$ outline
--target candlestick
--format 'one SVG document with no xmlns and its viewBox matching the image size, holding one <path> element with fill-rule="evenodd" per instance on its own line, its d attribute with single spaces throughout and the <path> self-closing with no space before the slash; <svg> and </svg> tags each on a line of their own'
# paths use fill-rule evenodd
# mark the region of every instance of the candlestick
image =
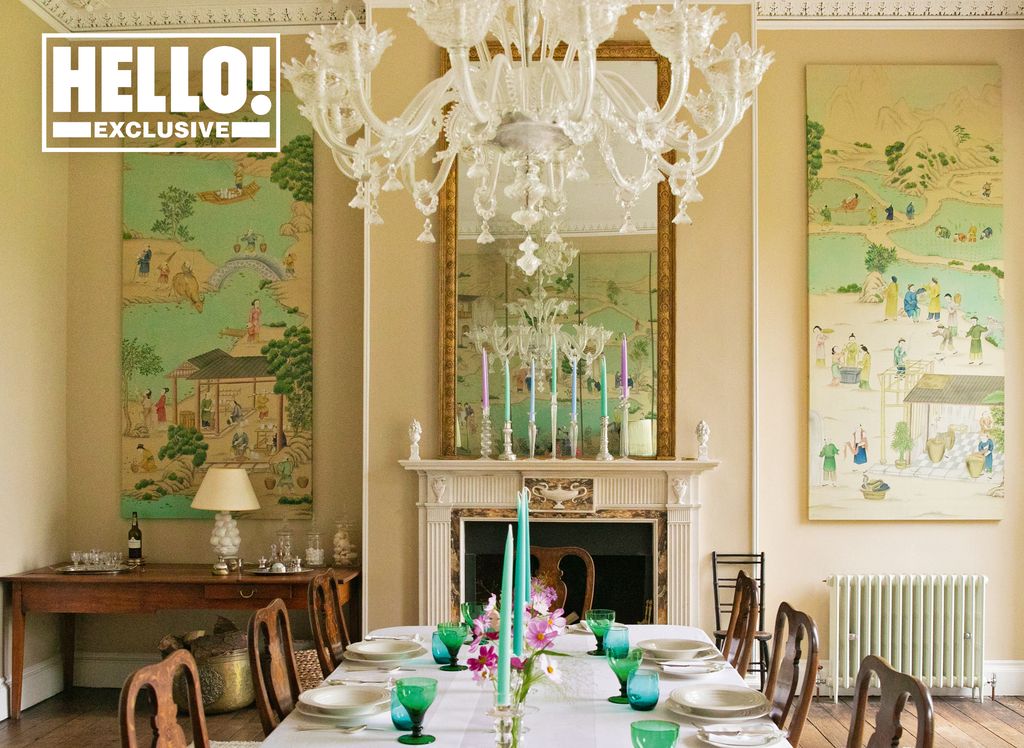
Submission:
<svg viewBox="0 0 1024 748">
<path fill-rule="evenodd" d="M 485 347 L 482 351 L 482 409 L 487 410 L 489 407 L 489 376 L 488 355 Z"/>
<path fill-rule="evenodd" d="M 499 455 L 499 459 L 507 461 L 514 461 L 517 459 L 512 446 L 512 422 L 506 418 L 503 429 L 503 452 Z"/>
<path fill-rule="evenodd" d="M 552 334 L 551 343 L 551 388 L 552 394 L 557 392 L 557 368 L 558 361 L 556 336 Z"/>
<path fill-rule="evenodd" d="M 575 421 L 577 412 L 577 383 L 578 375 L 577 373 L 578 359 L 573 359 L 571 365 L 571 420 Z"/>
<path fill-rule="evenodd" d="M 485 405 L 482 410 L 480 459 L 490 459 L 492 448 L 492 429 L 490 417 L 490 410 L 489 406 Z"/>
<path fill-rule="evenodd" d="M 514 741 L 515 723 L 522 718 L 524 709 L 522 704 L 511 704 L 507 705 L 497 705 L 486 714 L 494 719 L 495 746 L 499 748 L 512 748 Z"/>
<path fill-rule="evenodd" d="M 600 436 L 599 451 L 595 458 L 596 460 L 609 461 L 613 458 L 608 449 L 608 436 L 609 420 L 606 414 L 600 419 Z"/>
<path fill-rule="evenodd" d="M 570 459 L 578 459 L 578 423 L 575 414 L 572 414 L 569 426 L 570 455 Z"/>
<path fill-rule="evenodd" d="M 602 418 L 607 418 L 608 414 L 607 385 L 607 367 L 606 358 L 603 354 L 601 358 L 600 375 L 601 403 L 600 414 Z"/>
<path fill-rule="evenodd" d="M 551 399 L 551 404 L 550 408 L 551 412 L 551 432 L 552 440 L 551 459 L 557 459 L 558 455 L 557 442 L 557 430 L 558 408 L 556 393 L 552 392 Z"/>
<path fill-rule="evenodd" d="M 620 436 L 620 458 L 629 458 L 629 402 L 628 398 L 624 396 L 621 400 L 621 409 L 622 413 L 621 417 Z"/>
<path fill-rule="evenodd" d="M 621 397 L 624 399 L 628 398 L 629 393 L 628 378 L 628 352 L 626 335 L 623 333 L 621 341 L 621 361 L 620 365 L 621 387 Z"/>
<path fill-rule="evenodd" d="M 504 553 L 499 625 L 497 691 L 497 698 L 498 706 L 507 706 L 511 703 L 510 694 L 511 658 L 511 639 L 512 609 L 515 608 L 513 585 L 513 566 L 514 548 L 512 526 L 508 527 Z"/>
<path fill-rule="evenodd" d="M 528 425 L 529 455 L 529 459 L 534 459 L 536 455 L 536 444 L 538 432 L 535 417 L 535 413 L 531 413 Z"/>
<path fill-rule="evenodd" d="M 511 421 L 510 406 L 511 408 L 510 391 L 510 376 L 508 360 L 504 359 L 504 421 L 509 425 Z"/>
<path fill-rule="evenodd" d="M 535 362 L 532 358 L 530 363 L 529 388 L 529 412 L 530 420 L 533 421 L 535 417 L 536 395 L 536 381 Z"/>
</svg>

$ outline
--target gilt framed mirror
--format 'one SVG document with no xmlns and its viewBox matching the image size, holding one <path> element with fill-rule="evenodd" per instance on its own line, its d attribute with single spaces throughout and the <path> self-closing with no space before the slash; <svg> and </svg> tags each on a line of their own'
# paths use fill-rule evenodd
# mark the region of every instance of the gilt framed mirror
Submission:
<svg viewBox="0 0 1024 748">
<path fill-rule="evenodd" d="M 604 344 L 610 412 L 609 449 L 618 456 L 622 429 L 627 429 L 628 455 L 637 458 L 674 458 L 675 334 L 675 270 L 674 199 L 665 181 L 648 188 L 630 214 L 633 231 L 620 233 L 625 216 L 615 201 L 610 175 L 593 174 L 566 187 L 567 207 L 558 227 L 564 245 L 546 255 L 552 266 L 529 277 L 515 263 L 516 250 L 524 232 L 507 218 L 513 207 L 499 199 L 495 216 L 486 227 L 494 242 L 478 243 L 482 226 L 473 204 L 473 189 L 463 163 L 450 174 L 439 196 L 439 390 L 442 457 L 477 457 L 480 453 L 483 384 L 480 340 L 473 331 L 496 324 L 510 329 L 523 324 L 516 311 L 539 296 L 565 310 L 560 322 L 569 337 L 584 325 L 610 332 Z M 577 404 L 576 457 L 593 458 L 598 449 L 601 389 L 598 346 L 591 345 L 578 360 L 574 387 L 569 358 L 559 359 L 556 391 L 561 404 L 555 436 L 559 457 L 570 457 L 569 424 L 572 400 Z M 645 42 L 611 41 L 599 46 L 598 62 L 627 79 L 648 100 L 663 104 L 669 92 L 670 65 Z M 531 379 L 527 360 L 510 361 L 510 408 L 516 454 L 528 456 L 526 438 L 531 386 L 550 387 L 550 370 Z M 501 450 L 504 368 L 490 350 L 490 417 L 495 446 L 492 456 Z M 536 395 L 539 431 L 536 454 L 543 458 L 551 454 L 552 434 L 547 411 L 549 391 Z M 625 427 L 618 406 L 621 383 L 620 344 L 624 336 L 627 350 L 628 415 Z"/>
</svg>

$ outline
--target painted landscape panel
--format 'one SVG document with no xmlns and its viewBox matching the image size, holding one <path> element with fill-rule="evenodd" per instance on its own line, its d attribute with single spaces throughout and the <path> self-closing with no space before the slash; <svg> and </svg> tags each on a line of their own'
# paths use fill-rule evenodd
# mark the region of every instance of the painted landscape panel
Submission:
<svg viewBox="0 0 1024 748">
<path fill-rule="evenodd" d="M 1001 76 L 998 66 L 807 66 L 807 124 L 809 299 L 809 518 L 829 520 L 999 519 L 1003 512 L 1005 407 L 1004 264 Z"/>
<path fill-rule="evenodd" d="M 240 466 L 249 471 L 264 517 L 310 516 L 312 508 L 312 137 L 310 124 L 298 115 L 295 97 L 282 91 L 282 153 L 126 153 L 123 166 L 123 246 L 121 514 L 151 518 L 206 517 L 189 504 L 210 466 Z"/>
</svg>

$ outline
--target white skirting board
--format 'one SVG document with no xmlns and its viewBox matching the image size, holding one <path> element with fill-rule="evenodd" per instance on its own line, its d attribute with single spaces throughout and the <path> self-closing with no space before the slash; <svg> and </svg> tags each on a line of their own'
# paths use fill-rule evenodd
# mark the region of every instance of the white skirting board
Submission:
<svg viewBox="0 0 1024 748">
<path fill-rule="evenodd" d="M 995 677 L 995 692 L 997 696 L 1024 696 L 1024 660 L 989 660 L 985 662 L 983 692 L 984 698 L 989 698 L 992 693 L 991 679 Z M 949 688 L 934 688 L 932 694 L 942 696 L 971 696 L 971 689 Z M 828 681 L 829 669 L 829 661 L 821 660 L 820 678 Z M 832 695 L 828 682 L 822 684 L 820 692 L 823 696 Z M 853 689 L 841 688 L 840 695 L 852 695 Z"/>
<path fill-rule="evenodd" d="M 43 661 L 25 668 L 22 687 L 22 702 L 25 708 L 38 703 L 60 692 L 63 687 L 62 661 L 58 654 Z M 7 678 L 0 677 L 0 721 L 9 718 L 10 684 Z"/>
</svg>

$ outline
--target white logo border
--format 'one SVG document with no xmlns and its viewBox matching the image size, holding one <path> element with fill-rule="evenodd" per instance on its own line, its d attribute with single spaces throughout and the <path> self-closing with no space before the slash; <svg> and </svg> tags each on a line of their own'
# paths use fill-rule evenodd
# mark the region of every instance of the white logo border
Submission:
<svg viewBox="0 0 1024 748">
<path fill-rule="evenodd" d="M 188 32 L 182 33 L 160 32 L 46 32 L 42 35 L 41 54 L 41 126 L 42 152 L 92 152 L 145 153 L 164 152 L 187 153 L 278 153 L 281 149 L 281 66 L 280 32 Z M 48 119 L 50 104 L 47 87 L 48 79 L 48 55 L 50 48 L 49 39 L 66 39 L 70 40 L 93 39 L 115 40 L 134 39 L 188 39 L 192 38 L 274 39 L 277 64 L 276 66 L 275 113 L 276 118 L 275 131 L 276 142 L 274 147 L 255 148 L 219 147 L 186 148 L 166 147 L 58 147 L 48 146 Z"/>
</svg>

